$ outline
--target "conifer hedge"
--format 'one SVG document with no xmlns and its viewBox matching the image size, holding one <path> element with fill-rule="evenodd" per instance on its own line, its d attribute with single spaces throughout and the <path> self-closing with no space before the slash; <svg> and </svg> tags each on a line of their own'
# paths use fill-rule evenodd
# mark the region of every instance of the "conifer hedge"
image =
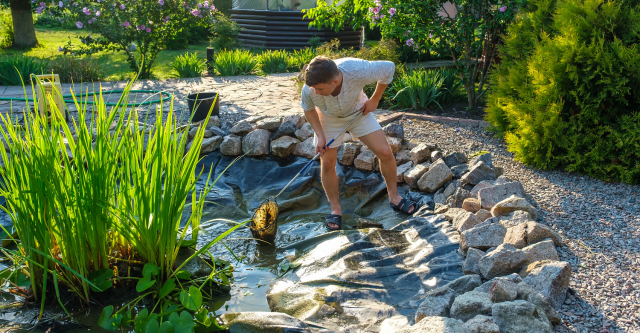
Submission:
<svg viewBox="0 0 640 333">
<path fill-rule="evenodd" d="M 520 161 L 544 169 L 559 168 L 582 173 L 608 181 L 640 182 L 640 36 L 640 0 L 530 0 L 527 11 L 522 11 L 508 29 L 500 54 L 502 61 L 491 79 L 493 88 L 488 98 L 487 118 L 504 136 L 510 149 Z"/>
</svg>

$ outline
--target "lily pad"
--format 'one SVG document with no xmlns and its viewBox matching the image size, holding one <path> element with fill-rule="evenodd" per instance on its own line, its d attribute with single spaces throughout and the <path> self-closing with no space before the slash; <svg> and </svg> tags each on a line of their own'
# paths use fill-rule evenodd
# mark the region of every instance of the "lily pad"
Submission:
<svg viewBox="0 0 640 333">
<path fill-rule="evenodd" d="M 143 273 L 143 277 L 149 277 L 153 275 L 154 276 L 158 275 L 160 272 L 160 268 L 154 264 L 148 263 L 144 265 L 142 275 Z"/>
<path fill-rule="evenodd" d="M 110 305 L 105 307 L 102 312 L 98 320 L 98 325 L 102 328 L 108 330 L 116 330 L 118 329 L 123 318 L 123 314 L 113 314 L 114 308 Z"/>
<path fill-rule="evenodd" d="M 106 269 L 101 269 L 93 272 L 88 275 L 88 279 L 96 288 L 90 285 L 91 290 L 98 292 L 102 292 L 108 289 L 112 286 L 113 270 L 108 268 Z"/>
<path fill-rule="evenodd" d="M 180 296 L 180 300 L 182 304 L 186 309 L 194 311 L 198 310 L 202 304 L 202 295 L 199 289 L 194 286 L 190 286 L 189 291 L 181 291 Z"/>
<path fill-rule="evenodd" d="M 192 333 L 194 329 L 195 324 L 194 323 L 194 318 L 186 311 L 182 311 L 179 316 L 177 312 L 175 312 L 170 315 L 169 320 L 172 324 L 174 329 L 174 333 Z"/>
<path fill-rule="evenodd" d="M 150 276 L 145 276 L 139 280 L 136 286 L 136 290 L 139 292 L 146 290 L 155 284 L 156 280 L 150 280 Z"/>
</svg>

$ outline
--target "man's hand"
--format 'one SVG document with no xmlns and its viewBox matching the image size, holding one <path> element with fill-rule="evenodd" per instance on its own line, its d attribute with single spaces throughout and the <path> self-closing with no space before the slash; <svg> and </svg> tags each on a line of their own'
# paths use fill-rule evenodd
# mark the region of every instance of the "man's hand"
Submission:
<svg viewBox="0 0 640 333">
<path fill-rule="evenodd" d="M 374 98 L 370 98 L 372 99 L 369 99 L 365 102 L 361 111 L 364 114 L 362 115 L 366 115 L 371 112 L 377 109 L 379 102 L 379 100 Z"/>
<path fill-rule="evenodd" d="M 323 135 L 322 137 L 318 136 L 315 150 L 315 154 L 321 153 L 320 154 L 321 157 L 325 152 L 326 150 L 325 147 L 326 143 L 326 139 Z"/>
</svg>

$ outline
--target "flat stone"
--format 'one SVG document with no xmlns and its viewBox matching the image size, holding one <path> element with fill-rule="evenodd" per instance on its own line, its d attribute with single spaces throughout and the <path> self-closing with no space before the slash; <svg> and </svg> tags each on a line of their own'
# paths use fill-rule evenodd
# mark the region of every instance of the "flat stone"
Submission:
<svg viewBox="0 0 640 333">
<path fill-rule="evenodd" d="M 432 151 L 431 154 L 431 158 L 430 156 L 431 162 L 435 163 L 438 159 L 443 159 L 443 154 L 439 151 Z"/>
<path fill-rule="evenodd" d="M 389 124 L 384 127 L 383 128 L 383 132 L 384 132 L 386 136 L 400 139 L 402 141 L 404 138 L 404 130 L 402 124 Z"/>
<path fill-rule="evenodd" d="M 502 302 L 493 304 L 491 312 L 492 318 L 498 324 L 501 333 L 526 333 L 530 332 L 543 333 L 552 333 L 553 329 L 550 322 L 546 317 L 543 310 L 531 303 L 521 300 L 517 300 L 510 302 Z"/>
<path fill-rule="evenodd" d="M 409 161 L 404 164 L 397 167 L 397 182 L 400 183 L 404 182 L 404 174 L 409 171 L 412 167 L 413 166 L 413 162 Z"/>
<path fill-rule="evenodd" d="M 463 322 L 455 319 L 438 316 L 429 316 L 425 317 L 414 325 L 413 326 L 396 331 L 396 333 L 466 333 L 463 326 Z"/>
<path fill-rule="evenodd" d="M 482 315 L 478 315 L 473 318 L 467 321 L 463 326 L 467 333 L 500 333 L 499 326 L 494 322 L 492 318 L 487 316 Z"/>
<path fill-rule="evenodd" d="M 277 129 L 273 135 L 272 134 L 271 140 L 275 140 L 279 138 L 284 136 L 295 137 L 295 132 L 298 130 L 295 124 L 289 121 L 282 123 Z"/>
<path fill-rule="evenodd" d="M 482 223 L 482 221 L 476 217 L 473 213 L 469 212 L 465 212 L 458 215 L 453 219 L 453 226 L 459 232 L 463 232 L 476 226 Z"/>
<path fill-rule="evenodd" d="M 426 173 L 422 175 L 418 181 L 418 186 L 421 191 L 434 192 L 438 189 L 448 181 L 452 179 L 453 175 L 450 170 L 442 160 L 438 160 L 437 162 L 432 164 L 429 169 Z"/>
<path fill-rule="evenodd" d="M 271 147 L 271 153 L 275 156 L 282 158 L 287 158 L 291 153 L 296 144 L 297 145 L 301 142 L 295 138 L 288 136 L 283 136 L 279 138 L 272 141 L 270 145 Z"/>
<path fill-rule="evenodd" d="M 526 263 L 527 259 L 526 255 L 520 250 L 516 249 L 512 244 L 499 244 L 496 249 L 488 253 L 479 261 L 478 266 L 480 272 L 486 279 L 490 279 L 499 276 L 507 275 L 516 272 L 520 267 Z"/>
<path fill-rule="evenodd" d="M 361 148 L 361 144 L 353 142 L 348 142 L 342 144 L 338 149 L 337 155 L 337 159 L 340 164 L 347 166 L 353 165 L 355 159 L 360 152 Z"/>
<path fill-rule="evenodd" d="M 540 242 L 524 247 L 522 250 L 526 256 L 527 260 L 526 264 L 534 263 L 535 262 L 545 260 L 551 260 L 558 261 L 559 257 L 555 245 L 551 239 L 546 239 Z"/>
<path fill-rule="evenodd" d="M 414 163 L 415 164 L 419 164 L 430 159 L 430 150 L 426 144 L 422 143 L 410 150 L 410 155 L 411 159 Z"/>
<path fill-rule="evenodd" d="M 488 293 L 483 293 L 475 291 L 470 291 L 455 298 L 450 310 L 451 317 L 459 320 L 466 321 L 478 315 L 490 315 L 491 313 L 492 302 Z"/>
<path fill-rule="evenodd" d="M 492 285 L 489 290 L 490 297 L 491 301 L 495 303 L 511 301 L 515 300 L 517 296 L 518 292 L 518 285 L 511 281 L 504 279 L 497 279 Z"/>
<path fill-rule="evenodd" d="M 560 261 L 555 261 L 543 265 L 532 270 L 523 281 L 533 288 L 535 290 L 537 290 L 552 307 L 557 310 L 561 307 L 566 297 L 566 293 L 568 288 L 571 275 L 571 266 L 568 262 Z"/>
<path fill-rule="evenodd" d="M 454 175 L 454 178 L 458 179 L 462 177 L 468 170 L 468 165 L 466 164 L 462 164 L 451 167 L 451 170 Z"/>
<path fill-rule="evenodd" d="M 469 172 L 462 176 L 461 179 L 464 183 L 475 185 L 482 181 L 489 180 L 493 180 L 496 178 L 495 174 L 495 170 L 490 166 L 482 161 L 481 161 L 475 165 L 470 167 Z"/>
<path fill-rule="evenodd" d="M 443 214 L 446 220 L 450 222 L 453 222 L 456 217 L 461 214 L 467 212 L 460 208 L 448 208 Z"/>
<path fill-rule="evenodd" d="M 471 168 L 477 164 L 481 161 L 488 165 L 489 167 L 493 167 L 491 153 L 483 153 L 485 154 L 478 155 L 472 158 L 471 159 L 468 164 Z"/>
<path fill-rule="evenodd" d="M 470 197 L 470 192 L 464 189 L 464 188 L 459 187 L 455 190 L 454 194 L 447 198 L 447 204 L 452 207 L 461 208 L 465 209 L 463 207 L 463 205 L 464 201 Z"/>
<path fill-rule="evenodd" d="M 485 221 L 488 219 L 493 217 L 491 213 L 489 211 L 482 209 L 481 209 L 474 214 L 478 217 L 478 218 L 484 222 Z"/>
<path fill-rule="evenodd" d="M 242 152 L 242 139 L 240 136 L 232 135 L 228 135 L 224 137 L 220 147 L 221 154 L 229 156 L 239 156 Z"/>
<path fill-rule="evenodd" d="M 416 323 L 428 316 L 436 316 L 449 317 L 450 308 L 456 296 L 456 292 L 445 286 L 443 286 L 432 290 L 426 293 L 422 302 L 418 308 L 415 315 L 415 321 Z"/>
<path fill-rule="evenodd" d="M 539 223 L 531 221 L 527 223 L 527 244 L 534 244 L 550 237 L 556 247 L 561 247 L 563 244 L 561 239 L 559 235 L 555 231 L 551 229 L 547 226 Z"/>
<path fill-rule="evenodd" d="M 264 129 L 258 129 L 250 133 L 245 136 L 242 141 L 242 148 L 243 152 L 248 156 L 264 156 L 269 154 L 269 139 L 271 134 L 268 130 Z"/>
<path fill-rule="evenodd" d="M 521 224 L 511 227 L 507 228 L 507 230 L 504 241 L 505 243 L 512 244 L 515 248 L 520 249 L 524 248 L 527 244 L 527 224 Z"/>
<path fill-rule="evenodd" d="M 463 201 L 462 208 L 463 209 L 469 212 L 475 213 L 479 211 L 481 209 L 481 205 L 478 199 L 474 198 L 468 198 Z"/>
<path fill-rule="evenodd" d="M 253 125 L 245 120 L 241 120 L 241 121 L 237 123 L 230 129 L 230 133 L 236 135 L 240 136 L 244 136 L 248 134 L 254 130 L 254 129 Z"/>
<path fill-rule="evenodd" d="M 467 292 L 471 291 L 481 285 L 482 281 L 480 276 L 475 274 L 470 275 L 466 275 L 456 279 L 452 281 L 445 285 L 447 287 L 454 291 L 458 294 L 463 294 Z"/>
<path fill-rule="evenodd" d="M 406 150 L 400 150 L 396 155 L 396 161 L 397 165 L 405 164 L 406 163 L 410 161 L 411 161 L 410 152 L 411 151 L 404 149 Z"/>
<path fill-rule="evenodd" d="M 402 140 L 398 138 L 392 137 L 386 137 L 386 139 L 391 150 L 393 154 L 395 154 L 399 152 L 401 147 Z"/>
<path fill-rule="evenodd" d="M 364 170 L 375 170 L 374 166 L 376 158 L 376 157 L 372 151 L 368 150 L 364 150 L 354 159 L 354 164 L 357 169 Z"/>
<path fill-rule="evenodd" d="M 470 247 L 477 248 L 481 250 L 486 250 L 492 247 L 502 245 L 506 231 L 504 227 L 498 224 L 488 224 L 484 223 L 461 233 L 460 249 L 464 252 Z"/>
<path fill-rule="evenodd" d="M 295 136 L 302 142 L 308 140 L 306 139 L 311 138 L 315 135 L 313 129 L 309 123 L 305 123 L 295 132 Z"/>
<path fill-rule="evenodd" d="M 315 155 L 315 146 L 313 141 L 314 141 L 313 137 L 310 137 L 295 146 L 292 152 L 292 154 L 298 156 L 302 156 L 310 159 L 314 157 Z"/>
<path fill-rule="evenodd" d="M 404 181 L 413 188 L 417 188 L 419 179 L 428 171 L 428 168 L 422 165 L 415 165 L 414 167 L 410 169 L 407 173 L 404 174 Z"/>
<path fill-rule="evenodd" d="M 445 156 L 443 160 L 451 169 L 452 167 L 467 163 L 468 159 L 466 155 L 460 152 L 454 152 Z"/>
<path fill-rule="evenodd" d="M 490 210 L 498 203 L 508 198 L 512 195 L 522 198 L 526 195 L 523 187 L 521 183 L 517 181 L 509 182 L 510 183 L 500 184 L 481 189 L 478 193 L 478 199 L 479 199 L 483 209 Z"/>
<path fill-rule="evenodd" d="M 255 126 L 259 129 L 263 129 L 271 131 L 274 131 L 278 129 L 281 124 L 281 120 L 283 120 L 279 117 L 270 117 L 257 121 Z"/>
<path fill-rule="evenodd" d="M 499 216 L 499 223 L 508 228 L 510 227 L 528 223 L 528 222 L 533 220 L 529 212 L 523 211 L 518 210 L 503 216 Z"/>
<path fill-rule="evenodd" d="M 306 333 L 311 332 L 310 327 L 299 319 L 293 317 L 283 313 L 273 312 L 229 312 L 221 315 L 222 322 L 229 328 L 228 332 L 238 333 L 255 332 L 273 332 L 275 326 L 277 328 L 285 327 L 292 332 L 302 332 Z"/>
<path fill-rule="evenodd" d="M 558 313 L 544 298 L 540 293 L 536 291 L 532 288 L 525 282 L 519 282 L 518 285 L 518 290 L 517 299 L 524 300 L 533 304 L 541 308 L 545 312 L 546 316 L 553 325 L 557 325 L 561 323 L 562 319 Z"/>
<path fill-rule="evenodd" d="M 223 141 L 223 137 L 218 136 L 214 136 L 212 137 L 203 139 L 200 154 L 203 155 L 208 154 L 220 148 L 221 144 Z"/>
<path fill-rule="evenodd" d="M 491 210 L 492 216 L 500 216 L 508 214 L 514 211 L 520 210 L 529 212 L 534 220 L 537 219 L 537 211 L 526 199 L 513 195 L 508 198 L 501 201 L 494 206 Z"/>
<path fill-rule="evenodd" d="M 478 263 L 481 258 L 485 255 L 485 252 L 474 248 L 469 248 L 464 262 L 462 268 L 463 274 L 479 274 L 480 272 L 478 267 Z"/>
</svg>

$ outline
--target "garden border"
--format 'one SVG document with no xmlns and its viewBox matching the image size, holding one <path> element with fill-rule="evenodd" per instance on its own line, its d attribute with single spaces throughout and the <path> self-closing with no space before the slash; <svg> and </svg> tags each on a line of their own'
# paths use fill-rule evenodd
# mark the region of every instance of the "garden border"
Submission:
<svg viewBox="0 0 640 333">
<path fill-rule="evenodd" d="M 476 120 L 463 118 L 459 118 L 445 117 L 421 114 L 417 114 L 405 112 L 394 112 L 390 114 L 382 117 L 377 121 L 383 126 L 401 118 L 411 118 L 430 121 L 434 122 L 451 124 L 463 126 L 469 126 L 474 127 L 487 128 L 491 126 L 488 122 L 480 120 Z"/>
</svg>

